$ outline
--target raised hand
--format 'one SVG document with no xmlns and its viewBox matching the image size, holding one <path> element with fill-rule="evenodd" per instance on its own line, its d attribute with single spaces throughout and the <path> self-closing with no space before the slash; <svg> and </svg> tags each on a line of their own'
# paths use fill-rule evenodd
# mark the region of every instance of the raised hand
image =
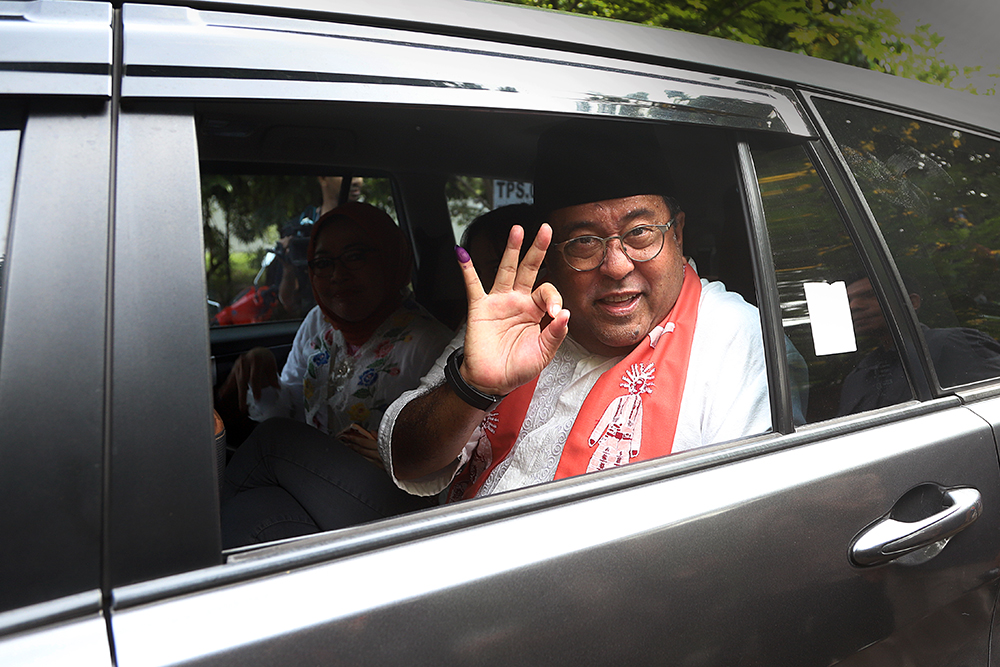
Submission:
<svg viewBox="0 0 1000 667">
<path fill-rule="evenodd" d="M 469 256 L 461 247 L 457 249 L 465 283 L 469 305 L 464 357 L 460 371 L 467 382 L 487 394 L 504 395 L 537 376 L 551 361 L 568 332 L 569 311 L 562 308 L 562 297 L 552 284 L 544 283 L 536 289 L 534 284 L 552 237 L 552 230 L 547 224 L 543 224 L 522 262 L 518 264 L 519 251 L 524 240 L 524 230 L 518 225 L 511 229 L 503 256 L 491 292 L 485 293 Z"/>
</svg>

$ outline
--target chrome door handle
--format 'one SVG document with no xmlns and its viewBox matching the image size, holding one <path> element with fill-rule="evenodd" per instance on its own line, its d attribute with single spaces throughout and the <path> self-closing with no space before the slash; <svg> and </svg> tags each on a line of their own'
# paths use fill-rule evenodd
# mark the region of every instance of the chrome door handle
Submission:
<svg viewBox="0 0 1000 667">
<path fill-rule="evenodd" d="M 886 518 L 869 527 L 856 538 L 850 547 L 850 558 L 855 565 L 865 567 L 887 563 L 917 550 L 946 540 L 975 521 L 982 512 L 982 501 L 980 492 L 974 488 L 957 488 L 944 491 L 944 502 L 951 504 L 947 508 L 925 519 L 914 522 L 904 522 Z"/>
</svg>

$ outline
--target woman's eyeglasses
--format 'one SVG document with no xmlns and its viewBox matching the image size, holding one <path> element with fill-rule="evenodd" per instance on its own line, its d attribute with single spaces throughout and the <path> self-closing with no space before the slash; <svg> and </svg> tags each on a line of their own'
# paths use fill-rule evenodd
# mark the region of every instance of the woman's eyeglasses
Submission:
<svg viewBox="0 0 1000 667">
<path fill-rule="evenodd" d="M 369 254 L 375 251 L 370 248 L 354 248 L 336 256 L 325 256 L 314 259 L 308 262 L 308 266 L 314 274 L 320 277 L 326 277 L 330 275 L 334 272 L 336 265 L 339 261 L 347 270 L 356 270 L 361 268 L 366 264 Z"/>
</svg>

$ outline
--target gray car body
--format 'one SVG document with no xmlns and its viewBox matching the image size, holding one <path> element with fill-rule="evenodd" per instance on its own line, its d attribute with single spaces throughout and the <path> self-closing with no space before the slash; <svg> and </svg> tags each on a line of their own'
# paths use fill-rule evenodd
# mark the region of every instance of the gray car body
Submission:
<svg viewBox="0 0 1000 667">
<path fill-rule="evenodd" d="M 378 2 L 109 4 L 42 0 L 0 3 L 0 142 L 0 231 L 8 227 L 0 341 L 0 495 L 5 501 L 3 561 L 7 599 L 0 614 L 0 663 L 105 665 L 444 664 L 910 664 L 990 664 L 1000 570 L 1000 471 L 995 438 L 1000 419 L 1000 383 L 985 381 L 956 392 L 938 389 L 916 342 L 916 323 L 888 268 L 873 262 L 918 401 L 795 429 L 792 424 L 787 372 L 776 351 L 782 324 L 766 262 L 756 262 L 775 428 L 766 435 L 326 534 L 222 554 L 211 428 L 211 355 L 231 332 L 208 333 L 198 163 L 226 150 L 249 162 L 279 161 L 296 140 L 302 164 L 321 164 L 322 153 L 342 138 L 335 129 L 311 146 L 326 103 L 343 104 L 344 115 L 429 118 L 452 111 L 585 115 L 721 128 L 810 145 L 866 252 L 884 255 L 868 209 L 813 111 L 812 96 L 830 97 L 938 121 L 991 137 L 1000 134 L 996 104 L 916 83 L 802 57 L 681 33 L 465 0 Z M 848 557 L 853 540 L 916 486 L 929 483 L 980 491 L 979 516 L 928 561 L 859 568 Z M 223 148 L 225 133 L 207 136 L 199 123 L 244 106 L 249 118 L 279 110 L 307 109 L 296 120 L 250 148 Z M 372 144 L 367 167 L 393 173 L 410 230 L 424 229 L 418 170 Z M 505 157 L 501 137 L 482 139 L 498 173 L 531 177 L 514 145 Z M 758 257 L 767 250 L 758 193 L 746 186 Z M 289 327 L 267 325 L 251 336 L 286 335 Z M 752 183 L 752 164 L 743 152 L 740 168 Z"/>
</svg>

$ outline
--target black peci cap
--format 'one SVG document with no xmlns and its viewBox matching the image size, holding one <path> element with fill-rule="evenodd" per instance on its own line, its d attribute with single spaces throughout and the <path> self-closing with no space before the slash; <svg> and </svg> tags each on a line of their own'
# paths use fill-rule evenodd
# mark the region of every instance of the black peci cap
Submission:
<svg viewBox="0 0 1000 667">
<path fill-rule="evenodd" d="M 549 129 L 540 136 L 535 164 L 534 202 L 543 219 L 553 211 L 564 207 L 637 195 L 655 194 L 673 196 L 672 180 L 652 125 L 630 122 L 571 120 Z"/>
</svg>

